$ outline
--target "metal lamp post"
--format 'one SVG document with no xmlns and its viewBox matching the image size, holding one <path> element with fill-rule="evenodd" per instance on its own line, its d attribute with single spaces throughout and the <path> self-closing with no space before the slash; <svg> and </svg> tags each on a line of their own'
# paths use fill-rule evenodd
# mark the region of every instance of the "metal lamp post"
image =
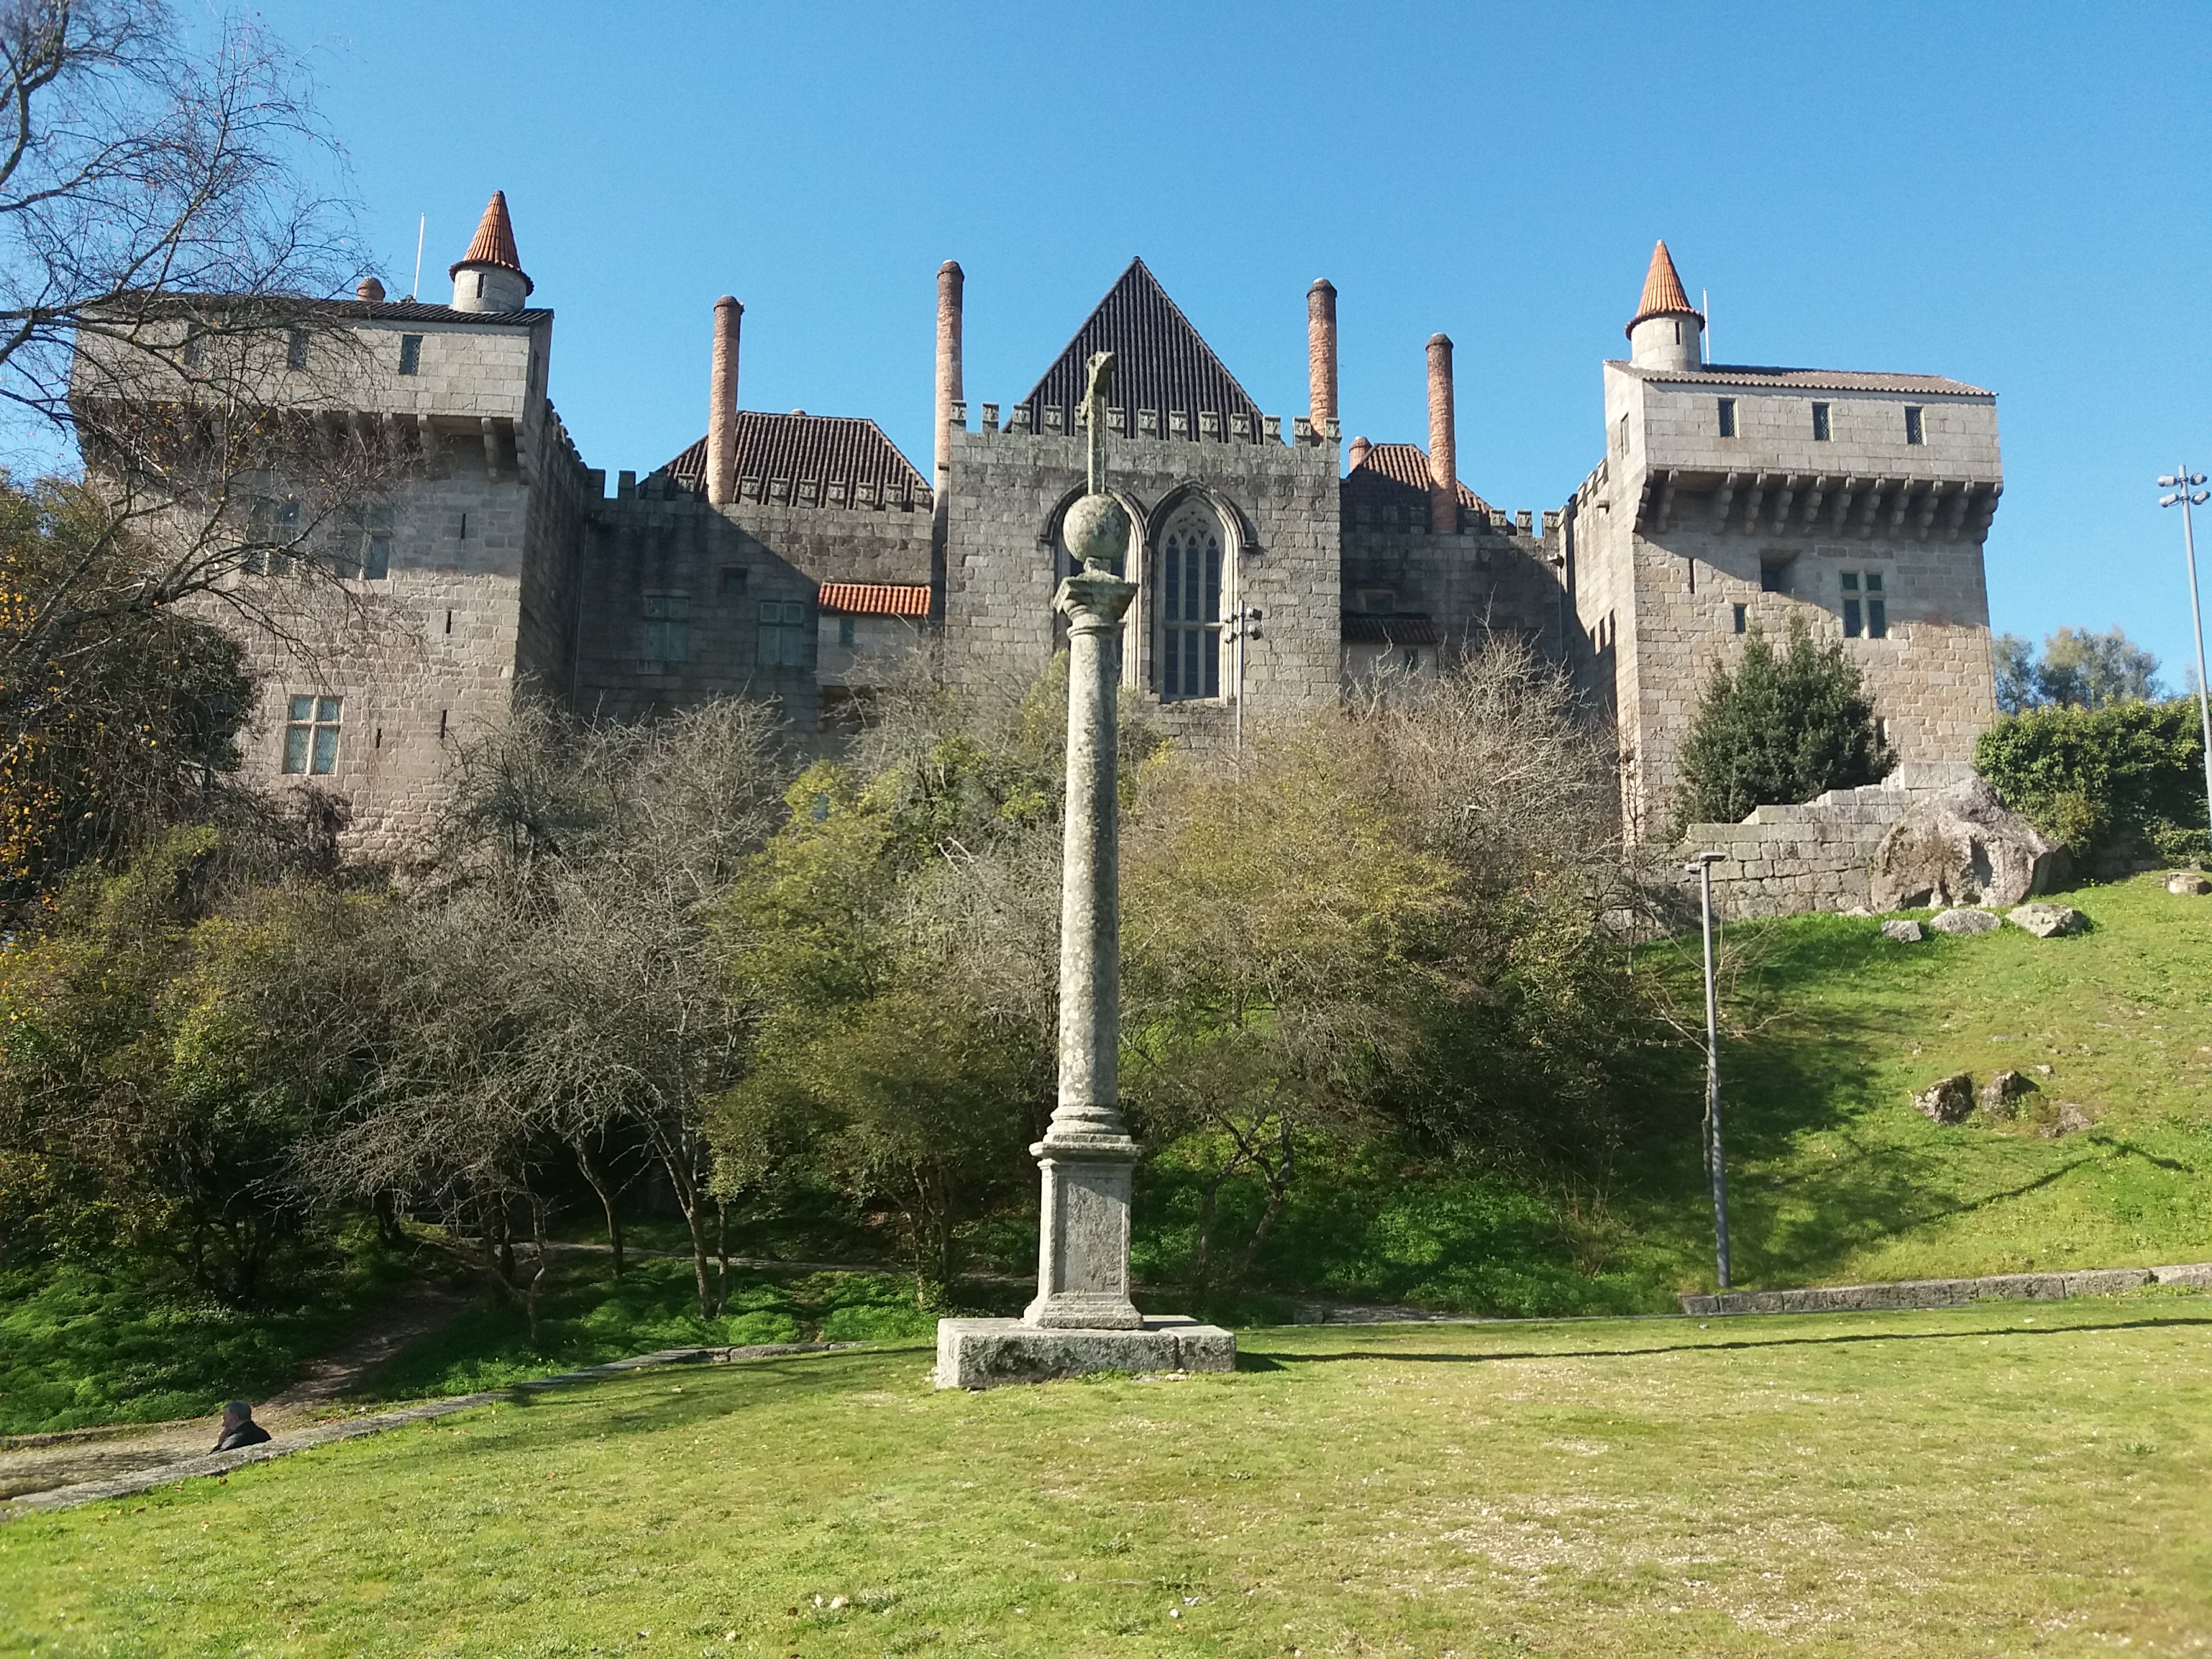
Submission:
<svg viewBox="0 0 2212 1659">
<path fill-rule="evenodd" d="M 2203 635 L 2193 540 L 2192 507 L 2212 499 L 2212 492 L 2201 488 L 2207 483 L 2206 474 L 2191 473 L 2185 464 L 2172 475 L 2160 477 L 2159 486 L 2170 492 L 2160 498 L 2160 507 L 2181 506 L 2197 657 L 2197 685 L 2207 793 L 2208 825 L 2212 825 L 2212 694 L 2207 688 Z"/>
<path fill-rule="evenodd" d="M 1706 1097 L 1704 1148 L 1714 1206 L 1717 1287 L 1725 1292 L 1730 1286 L 1730 1258 L 1717 1057 L 1717 1012 L 1711 866 L 1722 854 L 1705 852 L 1684 868 L 1699 878 L 1701 892 L 1704 974 L 1707 1038 Z"/>
</svg>

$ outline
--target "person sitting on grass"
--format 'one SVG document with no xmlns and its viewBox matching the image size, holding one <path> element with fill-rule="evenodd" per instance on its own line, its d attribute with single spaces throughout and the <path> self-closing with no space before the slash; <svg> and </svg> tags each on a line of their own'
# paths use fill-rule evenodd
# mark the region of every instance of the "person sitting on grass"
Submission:
<svg viewBox="0 0 2212 1659">
<path fill-rule="evenodd" d="M 241 1398 L 228 1402 L 223 1411 L 220 1437 L 213 1450 L 217 1453 L 236 1449 L 267 1442 L 271 1438 L 268 1431 L 253 1420 L 250 1404 Z"/>
</svg>

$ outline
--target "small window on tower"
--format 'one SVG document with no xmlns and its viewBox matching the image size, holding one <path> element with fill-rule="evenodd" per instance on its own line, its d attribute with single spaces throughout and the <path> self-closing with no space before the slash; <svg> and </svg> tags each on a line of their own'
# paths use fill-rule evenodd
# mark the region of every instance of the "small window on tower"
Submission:
<svg viewBox="0 0 2212 1659">
<path fill-rule="evenodd" d="M 1732 605 L 1733 617 L 1733 631 L 1740 635 L 1747 631 L 1747 605 L 1739 603 Z"/>
<path fill-rule="evenodd" d="M 1718 433 L 1723 439 L 1732 439 L 1737 435 L 1736 400 L 1732 398 L 1717 398 Z"/>
<path fill-rule="evenodd" d="M 281 770 L 287 774 L 327 775 L 334 772 L 340 733 L 343 698 L 300 694 L 289 697 Z"/>
<path fill-rule="evenodd" d="M 1761 590 L 1767 592 L 1785 593 L 1790 591 L 1790 562 L 1786 559 L 1762 559 L 1760 572 Z"/>
<path fill-rule="evenodd" d="M 857 634 L 855 617 L 845 617 L 839 619 L 838 627 L 838 642 L 841 648 L 852 649 L 856 646 Z"/>
<path fill-rule="evenodd" d="M 726 596 L 743 595 L 746 586 L 746 571 L 743 566 L 724 566 L 720 570 L 720 586 L 721 593 Z"/>
<path fill-rule="evenodd" d="M 1812 405 L 1813 438 L 1817 441 L 1828 441 L 1831 437 L 1831 405 L 1824 402 L 1814 402 Z"/>
<path fill-rule="evenodd" d="M 1922 407 L 1908 405 L 1904 408 L 1905 441 L 1910 446 L 1919 446 L 1924 444 L 1923 411 Z"/>
<path fill-rule="evenodd" d="M 308 335 L 305 329 L 295 328 L 289 331 L 287 344 L 287 368 L 295 369 L 307 368 L 308 360 Z"/>
<path fill-rule="evenodd" d="M 1883 575 L 1878 572 L 1867 572 L 1864 579 L 1867 599 L 1867 632 L 1870 638 L 1885 638 L 1887 632 Z"/>
<path fill-rule="evenodd" d="M 1628 415 L 1625 413 L 1620 416 L 1617 425 L 1617 452 L 1625 457 L 1628 452 Z"/>
<path fill-rule="evenodd" d="M 398 372 L 403 376 L 418 375 L 423 336 L 417 334 L 409 334 L 401 336 Z"/>
</svg>

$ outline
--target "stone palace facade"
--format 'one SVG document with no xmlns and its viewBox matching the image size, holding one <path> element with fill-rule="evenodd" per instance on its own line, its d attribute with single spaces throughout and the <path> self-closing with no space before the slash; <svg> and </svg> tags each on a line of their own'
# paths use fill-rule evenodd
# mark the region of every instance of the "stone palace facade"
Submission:
<svg viewBox="0 0 2212 1659">
<path fill-rule="evenodd" d="M 798 730 L 834 744 L 896 661 L 917 650 L 951 684 L 1036 674 L 1060 643 L 1050 599 L 1069 565 L 1060 521 L 1083 489 L 1082 373 L 1092 351 L 1117 353 L 1109 442 L 1112 484 L 1135 526 L 1126 570 L 1139 591 L 1123 627 L 1123 689 L 1147 718 L 1193 743 L 1224 742 L 1237 714 L 1320 709 L 1376 672 L 1427 674 L 1485 635 L 1511 633 L 1565 665 L 1614 716 L 1632 762 L 1631 819 L 1656 823 L 1670 805 L 1674 755 L 1704 677 L 1755 627 L 1777 635 L 1798 614 L 1861 662 L 1892 742 L 1909 765 L 1940 771 L 1964 763 L 1993 708 L 1982 550 L 2001 484 L 1993 395 L 1940 377 L 1706 364 L 1702 330 L 1662 244 L 1655 252 L 1625 360 L 1603 364 L 1605 458 L 1559 511 L 1501 512 L 1459 480 L 1451 341 L 1426 343 L 1427 444 L 1341 440 L 1334 289 L 1317 281 L 1308 293 L 1309 407 L 1287 417 L 1261 411 L 1140 260 L 1133 260 L 1020 402 L 970 402 L 962 380 L 963 272 L 950 262 L 937 272 L 934 446 L 925 472 L 868 417 L 745 410 L 738 400 L 742 306 L 726 298 L 714 307 L 704 436 L 645 477 L 586 468 L 547 397 L 554 313 L 533 305 L 503 196 L 495 196 L 453 277 L 449 305 L 387 301 L 372 280 L 356 301 L 323 303 L 365 363 L 327 418 L 373 422 L 407 451 L 398 481 L 333 532 L 352 605 L 330 620 L 253 641 L 266 692 L 246 738 L 247 774 L 273 787 L 312 781 L 348 798 L 358 852 L 404 855 L 450 778 L 454 744 L 532 689 L 585 715 L 641 719 L 723 693 L 775 698 Z M 1254 610 L 1265 620 L 1238 651 L 1237 619 Z M 262 508 L 282 514 L 283 480 L 270 478 Z"/>
</svg>

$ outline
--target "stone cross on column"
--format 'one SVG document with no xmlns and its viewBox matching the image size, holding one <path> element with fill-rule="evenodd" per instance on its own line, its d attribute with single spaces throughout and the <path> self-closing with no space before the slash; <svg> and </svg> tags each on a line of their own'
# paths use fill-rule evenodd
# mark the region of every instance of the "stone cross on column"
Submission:
<svg viewBox="0 0 2212 1659">
<path fill-rule="evenodd" d="M 1070 653 L 1060 945 L 1058 1101 L 1043 1139 L 1031 1147 L 1042 1171 L 1038 1291 L 1021 1320 L 947 1319 L 939 1323 L 939 1386 L 976 1388 L 1103 1370 L 1227 1370 L 1234 1368 L 1235 1340 L 1228 1331 L 1182 1316 L 1144 1317 L 1129 1297 L 1130 1199 L 1138 1147 L 1121 1115 L 1118 1094 L 1119 985 L 1117 654 L 1113 647 L 1137 587 L 1114 570 L 1127 555 L 1133 526 L 1124 508 L 1105 489 L 1105 425 L 1115 356 L 1103 352 L 1091 357 L 1085 400 L 1087 491 L 1064 515 L 1062 538 L 1082 567 L 1060 584 L 1054 608 L 1067 619 Z"/>
<path fill-rule="evenodd" d="M 1038 1294 L 1024 1316 L 1029 1324 L 1046 1328 L 1135 1328 L 1143 1322 L 1128 1296 L 1129 1201 L 1137 1146 L 1127 1133 L 1118 1099 L 1119 978 L 1117 681 L 1115 642 L 1136 587 L 1113 571 L 1126 556 L 1131 528 L 1125 510 L 1104 489 L 1105 409 L 1115 359 L 1110 352 L 1091 358 L 1086 396 L 1088 492 L 1066 512 L 1062 538 L 1082 568 L 1061 583 L 1054 608 L 1067 618 L 1070 649 L 1060 950 L 1058 1101 L 1044 1139 L 1031 1149 L 1043 1170 Z"/>
</svg>

